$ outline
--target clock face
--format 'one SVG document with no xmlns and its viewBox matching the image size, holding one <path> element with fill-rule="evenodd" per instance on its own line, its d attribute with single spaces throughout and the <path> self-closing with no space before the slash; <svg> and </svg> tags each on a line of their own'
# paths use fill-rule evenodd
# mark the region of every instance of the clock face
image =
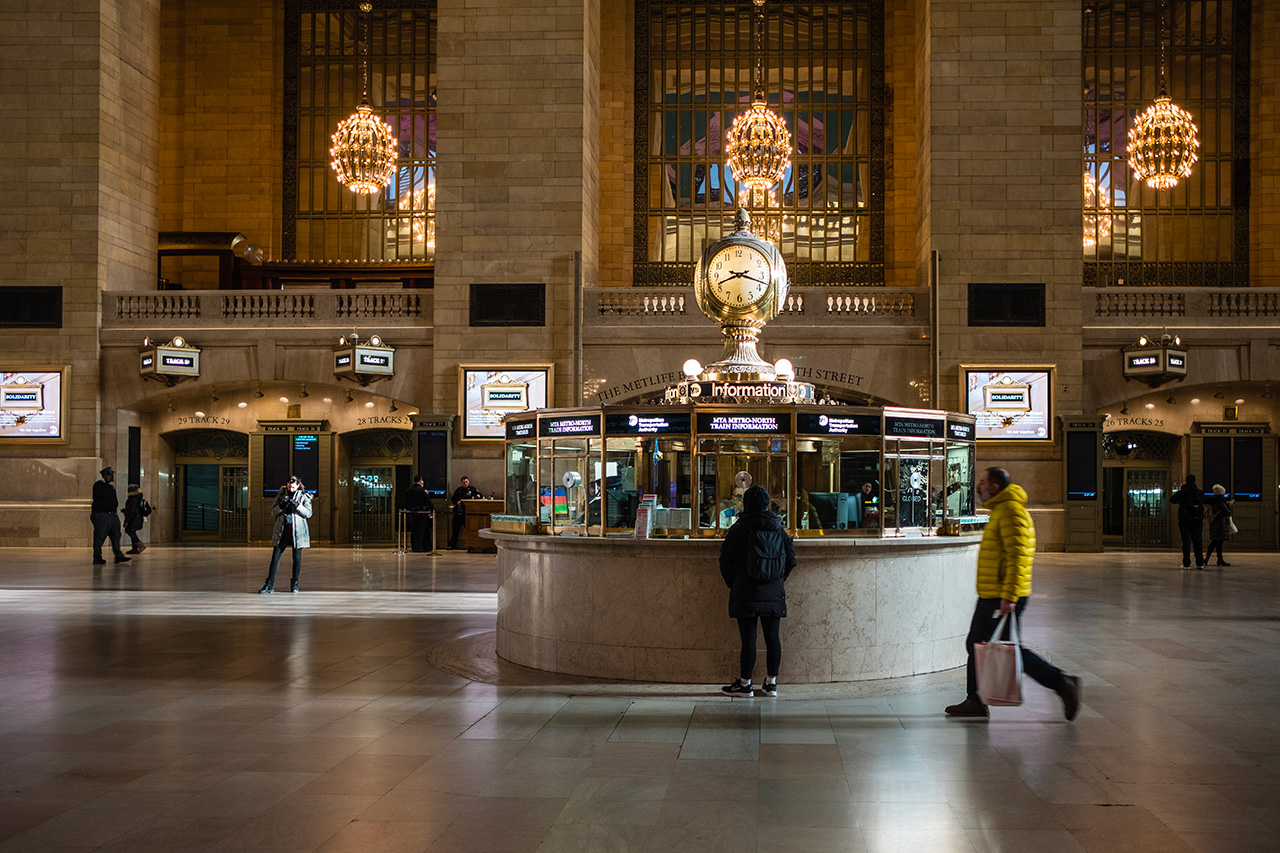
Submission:
<svg viewBox="0 0 1280 853">
<path fill-rule="evenodd" d="M 769 259 L 759 251 L 748 246 L 735 245 L 724 248 L 713 256 L 707 266 L 707 278 L 710 294 L 728 308 L 749 308 L 768 292 L 771 272 Z"/>
</svg>

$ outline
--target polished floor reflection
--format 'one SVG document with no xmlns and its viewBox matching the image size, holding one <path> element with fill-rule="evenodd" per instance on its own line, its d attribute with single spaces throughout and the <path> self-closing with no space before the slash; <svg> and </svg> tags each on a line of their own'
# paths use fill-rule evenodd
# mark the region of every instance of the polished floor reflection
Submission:
<svg viewBox="0 0 1280 853">
<path fill-rule="evenodd" d="M 1182 572 L 1173 552 L 1039 556 L 1025 639 L 1084 682 L 1084 707 L 1075 723 L 1063 722 L 1057 698 L 1029 683 L 1027 706 L 993 710 L 991 721 L 945 720 L 940 709 L 963 696 L 963 670 L 861 685 L 787 686 L 784 670 L 779 699 L 727 699 L 712 685 L 640 685 L 556 678 L 494 661 L 495 557 L 477 554 L 407 555 L 371 548 L 314 549 L 306 553 L 301 594 L 256 595 L 269 559 L 267 549 L 156 547 L 126 564 L 91 567 L 87 550 L 2 549 L 0 562 L 0 851 L 699 851 L 1275 851 L 1280 845 L 1280 560 L 1275 554 L 1232 554 L 1226 571 Z"/>
</svg>

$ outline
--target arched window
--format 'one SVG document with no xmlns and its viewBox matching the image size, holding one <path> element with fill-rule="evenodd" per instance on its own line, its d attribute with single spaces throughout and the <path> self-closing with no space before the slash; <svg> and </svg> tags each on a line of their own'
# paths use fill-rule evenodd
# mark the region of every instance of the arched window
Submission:
<svg viewBox="0 0 1280 853">
<path fill-rule="evenodd" d="M 436 158 L 436 0 L 374 0 L 366 34 L 356 0 L 287 0 L 285 16 L 283 256 L 293 260 L 389 260 L 430 261 L 434 256 L 434 201 Z M 369 102 L 375 114 L 391 125 L 400 143 L 396 175 L 381 194 L 356 195 L 337 182 L 330 166 L 331 137 L 340 122 L 355 111 L 362 94 L 361 47 L 366 47 L 369 66 Z"/>
<path fill-rule="evenodd" d="M 1250 3 L 1246 0 L 1089 0 L 1083 4 L 1083 227 L 1084 277 L 1086 286 L 1248 286 L 1249 90 Z M 1169 190 L 1154 190 L 1130 174 L 1126 139 L 1134 121 L 1156 98 L 1160 83 L 1162 45 L 1167 92 L 1173 103 L 1190 112 L 1199 129 L 1199 159 L 1191 175 Z"/>
<path fill-rule="evenodd" d="M 751 24 L 756 9 L 749 0 L 691 3 L 672 0 L 636 0 L 636 50 L 635 279 L 637 284 L 685 284 L 705 242 L 732 231 L 733 213 L 740 205 L 752 210 L 756 231 L 779 242 L 795 284 L 884 284 L 884 1 L 765 2 L 762 71 L 767 104 L 785 120 L 794 144 L 789 170 L 767 199 L 749 199 L 725 167 L 725 132 L 752 101 L 755 62 Z"/>
</svg>

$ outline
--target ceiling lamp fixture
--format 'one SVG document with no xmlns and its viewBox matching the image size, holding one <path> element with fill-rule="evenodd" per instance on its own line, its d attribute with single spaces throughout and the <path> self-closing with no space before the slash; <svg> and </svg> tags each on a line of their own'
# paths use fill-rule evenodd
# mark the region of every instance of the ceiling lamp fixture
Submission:
<svg viewBox="0 0 1280 853">
<path fill-rule="evenodd" d="M 363 14 L 361 48 L 363 75 L 362 98 L 356 112 L 340 123 L 332 138 L 331 165 L 339 182 L 354 192 L 364 194 L 378 193 L 388 184 L 394 175 L 398 156 L 398 144 L 392 127 L 374 115 L 368 102 L 369 75 L 367 54 L 368 20 L 373 5 L 364 1 L 358 7 Z"/>
<path fill-rule="evenodd" d="M 1197 161 L 1199 148 L 1198 129 L 1190 113 L 1172 103 L 1167 93 L 1164 42 L 1164 4 L 1162 0 L 1159 9 L 1159 93 L 1154 103 L 1137 118 L 1128 135 L 1128 163 L 1135 177 L 1157 190 L 1174 188 L 1181 178 L 1190 176 L 1194 165 Z"/>
<path fill-rule="evenodd" d="M 781 180 L 790 164 L 791 148 L 791 135 L 782 119 L 768 108 L 765 96 L 763 69 L 764 0 L 753 0 L 756 12 L 753 19 L 754 39 L 753 50 L 754 68 L 754 93 L 751 108 L 736 118 L 727 134 L 727 164 L 737 182 L 746 184 L 750 191 L 765 193 L 775 184 Z"/>
</svg>

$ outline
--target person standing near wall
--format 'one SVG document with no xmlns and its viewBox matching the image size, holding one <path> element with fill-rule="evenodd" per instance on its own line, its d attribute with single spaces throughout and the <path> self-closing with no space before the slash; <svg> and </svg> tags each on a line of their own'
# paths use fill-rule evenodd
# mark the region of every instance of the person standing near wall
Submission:
<svg viewBox="0 0 1280 853">
<path fill-rule="evenodd" d="M 427 537 L 430 522 L 434 517 L 434 508 L 430 496 L 426 491 L 424 477 L 419 473 L 405 494 L 405 507 L 407 514 L 412 552 L 428 552 Z"/>
<path fill-rule="evenodd" d="M 298 476 L 291 476 L 286 484 L 282 486 L 270 511 L 275 519 L 272 557 L 267 578 L 258 594 L 273 594 L 274 584 L 283 549 L 292 548 L 292 564 L 291 593 L 299 593 L 299 581 L 301 566 L 301 550 L 310 547 L 308 520 L 312 515 L 312 500 Z"/>
<path fill-rule="evenodd" d="M 482 497 L 481 491 L 471 485 L 468 477 L 462 476 L 460 482 L 460 486 L 451 494 L 451 502 L 453 514 L 450 540 L 447 548 L 451 550 L 457 547 L 459 536 L 465 525 L 465 507 L 462 502 L 469 499 L 476 499 Z"/>
<path fill-rule="evenodd" d="M 1204 555 L 1204 563 L 1206 567 L 1216 548 L 1218 567 L 1230 567 L 1229 563 L 1225 562 L 1222 548 L 1225 540 L 1230 536 L 1234 501 L 1226 497 L 1225 487 L 1216 483 L 1212 488 L 1213 495 L 1206 497 L 1207 518 L 1209 527 L 1210 544 Z"/>
<path fill-rule="evenodd" d="M 94 483 L 92 491 L 91 520 L 93 527 L 93 563 L 98 565 L 107 563 L 102 554 L 102 546 L 105 539 L 110 538 L 116 563 L 127 562 L 131 559 L 121 550 L 121 529 L 118 496 L 114 483 L 114 469 L 109 466 L 99 471 L 102 479 Z"/>
<path fill-rule="evenodd" d="M 1203 518 L 1205 513 L 1204 496 L 1196 484 L 1196 476 L 1188 475 L 1183 486 L 1171 496 L 1170 501 L 1178 506 L 1178 524 L 1182 542 L 1182 569 L 1191 569 L 1191 552 L 1194 545 L 1195 559 L 1195 568 L 1203 570 L 1205 561 L 1202 551 Z"/>
</svg>

